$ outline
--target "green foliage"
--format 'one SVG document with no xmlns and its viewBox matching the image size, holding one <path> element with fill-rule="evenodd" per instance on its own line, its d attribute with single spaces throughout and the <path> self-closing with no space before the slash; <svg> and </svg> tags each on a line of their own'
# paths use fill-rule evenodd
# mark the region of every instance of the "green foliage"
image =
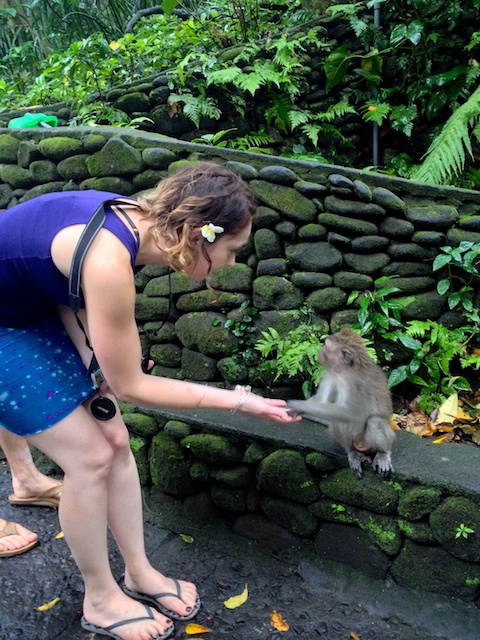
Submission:
<svg viewBox="0 0 480 640">
<path fill-rule="evenodd" d="M 299 0 L 279 0 L 273 4 L 256 0 L 188 1 L 189 18 L 182 20 L 171 13 L 179 1 L 169 0 L 161 4 L 166 14 L 148 16 L 136 22 L 133 33 L 125 33 L 125 25 L 138 9 L 158 4 L 153 0 L 91 0 L 87 12 L 78 0 L 13 0 L 0 8 L 0 110 L 63 101 L 79 110 L 74 122 L 109 123 L 128 127 L 121 114 L 96 106 L 89 108 L 91 101 L 102 103 L 109 88 L 159 71 L 170 70 L 169 85 L 175 101 L 198 128 L 202 118 L 229 120 L 234 113 L 244 119 L 249 128 L 235 143 L 232 135 L 202 140 L 210 145 L 269 152 L 271 142 L 247 139 L 264 128 L 274 129 L 275 152 L 295 158 L 343 163 L 340 151 L 352 142 L 344 137 L 345 124 L 359 116 L 367 123 L 389 128 L 423 144 L 424 136 L 415 137 L 418 125 L 431 122 L 437 133 L 421 166 L 417 167 L 424 149 L 418 144 L 412 148 L 413 161 L 401 154 L 384 169 L 387 173 L 434 183 L 451 183 L 470 188 L 480 189 L 480 171 L 472 165 L 472 155 L 480 136 L 478 83 L 480 72 L 475 53 L 480 41 L 480 32 L 464 26 L 470 24 L 480 1 L 447 0 L 432 5 L 427 0 L 347 2 L 329 6 L 327 12 L 350 25 L 342 45 L 332 50 L 332 40 L 327 40 L 323 25 L 311 28 L 307 21 L 315 16 L 315 11 L 303 9 Z M 320 111 L 304 99 L 309 71 L 324 71 L 327 91 L 335 90 L 335 104 Z M 380 27 L 371 20 L 374 4 L 382 6 Z M 394 81 L 387 87 L 385 69 Z M 353 34 L 361 46 L 351 43 Z M 53 43 L 60 48 L 52 52 Z"/>
<path fill-rule="evenodd" d="M 474 530 L 467 526 L 463 523 L 462 523 L 456 528 L 455 539 L 456 539 L 460 537 L 468 538 L 469 535 L 474 533 Z"/>
<path fill-rule="evenodd" d="M 433 140 L 424 163 L 414 173 L 415 180 L 438 184 L 446 184 L 454 177 L 462 174 L 465 167 L 465 154 L 472 154 L 471 139 L 478 138 L 478 97 L 477 90 L 480 68 L 470 54 L 480 40 L 479 32 L 473 32 L 469 42 L 463 43 L 463 51 L 457 38 L 454 56 L 445 46 L 452 30 L 461 25 L 469 8 L 458 0 L 449 0 L 431 9 L 425 0 L 411 0 L 407 3 L 397 3 L 386 0 L 380 3 L 370 0 L 366 3 L 340 4 L 328 7 L 328 11 L 346 19 L 365 48 L 365 54 L 352 53 L 346 44 L 334 49 L 325 60 L 323 66 L 327 81 L 327 91 L 346 83 L 355 104 L 365 120 L 381 126 L 389 125 L 409 138 L 420 119 L 433 120 L 446 113 L 453 113 L 437 138 Z M 382 87 L 383 59 L 386 55 L 396 62 L 400 80 L 395 86 Z M 382 24 L 379 28 L 372 24 L 370 10 L 377 5 L 381 5 Z M 362 106 L 366 94 L 361 82 L 362 78 L 370 95 Z M 475 187 L 480 181 L 470 174 Z M 395 170 L 395 165 L 391 163 L 389 170 Z"/>
<path fill-rule="evenodd" d="M 126 113 L 103 102 L 98 101 L 86 104 L 79 107 L 76 116 L 72 119 L 70 125 L 79 126 L 83 125 L 90 126 L 106 125 L 120 127 L 136 128 L 144 122 L 148 122 L 153 123 L 153 121 L 147 117 L 138 117 L 131 119 Z"/>
<path fill-rule="evenodd" d="M 411 179 L 431 184 L 451 184 L 452 176 L 459 176 L 465 168 L 466 152 L 473 158 L 471 138 L 473 133 L 476 140 L 480 140 L 480 133 L 477 129 L 480 119 L 480 87 L 478 87 L 463 104 L 449 118 L 438 135 L 434 138 L 426 154 L 426 158 L 413 174 Z"/>
<path fill-rule="evenodd" d="M 288 332 L 286 336 L 282 337 L 275 328 L 271 327 L 266 331 L 262 331 L 262 336 L 255 344 L 255 349 L 259 351 L 263 358 L 270 359 L 264 363 L 264 367 L 275 372 L 275 381 L 282 376 L 289 378 L 300 375 L 303 381 L 302 388 L 305 397 L 310 397 L 313 391 L 318 385 L 324 368 L 318 363 L 318 353 L 325 337 L 318 328 L 309 324 L 302 323 L 294 329 Z"/>
<path fill-rule="evenodd" d="M 252 345 L 252 341 L 255 330 L 253 323 L 254 316 L 258 314 L 258 309 L 250 306 L 250 302 L 247 300 L 242 303 L 239 310 L 244 315 L 239 319 L 230 318 L 226 320 L 224 325 L 228 332 L 237 338 L 237 345 L 233 350 L 233 354 L 238 356 L 245 360 L 250 360 L 253 356 Z"/>
<path fill-rule="evenodd" d="M 474 304 L 475 289 L 473 285 L 478 285 L 478 279 L 480 275 L 478 268 L 480 252 L 480 243 L 464 241 L 457 247 L 444 246 L 440 248 L 441 253 L 437 255 L 433 263 L 433 271 L 438 271 L 447 268 L 447 276 L 437 281 L 437 290 L 440 295 L 448 294 L 448 308 L 458 310 L 470 322 L 478 326 L 480 322 L 480 317 L 478 309 Z"/>
<path fill-rule="evenodd" d="M 401 309 L 410 303 L 412 299 L 411 297 L 400 300 L 391 299 L 392 294 L 401 292 L 400 288 L 387 284 L 392 281 L 392 277 L 383 276 L 375 280 L 373 290 L 367 290 L 362 293 L 358 291 L 352 291 L 346 303 L 351 304 L 357 300 L 360 296 L 359 302 L 358 319 L 353 328 L 359 331 L 363 336 L 384 337 L 389 337 L 392 330 L 395 330 L 403 326 L 401 319 Z"/>
<path fill-rule="evenodd" d="M 345 144 L 349 144 L 347 140 L 342 134 L 339 128 L 332 124 L 335 120 L 339 120 L 348 113 L 356 113 L 355 109 L 348 104 L 348 102 L 342 101 L 329 106 L 325 112 L 320 112 L 314 113 L 307 109 L 300 110 L 299 108 L 293 109 L 288 112 L 288 119 L 292 132 L 296 127 L 300 126 L 301 130 L 316 148 L 319 136 L 324 135 L 331 138 L 335 138 Z"/>
<path fill-rule="evenodd" d="M 397 332 L 396 337 L 405 347 L 413 352 L 410 361 L 393 369 L 389 375 L 389 385 L 393 387 L 407 380 L 421 388 L 419 402 L 419 407 L 428 413 L 443 402 L 448 396 L 457 391 L 471 390 L 470 384 L 464 376 L 453 374 L 453 366 L 462 369 L 473 366 L 480 367 L 480 356 L 469 353 L 468 345 L 472 335 L 472 328 L 467 326 L 454 329 L 449 329 L 443 325 L 432 321 L 409 321 L 404 332 Z"/>
<path fill-rule="evenodd" d="M 169 97 L 169 103 L 178 103 L 183 104 L 183 114 L 195 123 L 198 128 L 202 117 L 212 118 L 218 120 L 221 114 L 220 110 L 216 105 L 214 99 L 205 95 L 205 89 L 200 84 L 199 89 L 199 95 L 195 96 L 188 90 L 185 90 L 180 94 L 171 93 Z"/>
</svg>

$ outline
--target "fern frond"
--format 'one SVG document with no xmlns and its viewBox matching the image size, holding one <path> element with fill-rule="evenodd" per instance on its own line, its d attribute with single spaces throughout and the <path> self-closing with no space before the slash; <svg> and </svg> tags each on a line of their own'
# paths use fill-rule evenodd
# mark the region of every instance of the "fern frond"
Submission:
<svg viewBox="0 0 480 640">
<path fill-rule="evenodd" d="M 344 101 L 343 102 L 339 102 L 329 106 L 326 111 L 319 113 L 315 114 L 315 120 L 326 122 L 331 122 L 337 118 L 341 118 L 348 113 L 357 113 L 355 109 L 348 102 Z"/>
<path fill-rule="evenodd" d="M 307 123 L 311 119 L 312 115 L 309 111 L 305 110 L 290 110 L 288 113 L 288 118 L 292 130 L 296 128 L 298 125 Z"/>
<path fill-rule="evenodd" d="M 315 148 L 318 143 L 318 138 L 322 130 L 322 125 L 319 125 L 311 123 L 309 124 L 304 124 L 302 127 L 302 132 L 306 134 L 309 139 L 312 143 Z"/>
<path fill-rule="evenodd" d="M 256 43 L 250 42 L 252 43 L 247 43 L 242 45 L 240 52 L 233 58 L 233 62 L 237 62 L 242 61 L 251 62 L 257 55 L 260 49 L 260 47 Z"/>
<path fill-rule="evenodd" d="M 266 60 L 259 64 L 255 65 L 254 69 L 257 74 L 263 79 L 265 83 L 272 83 L 279 87 L 281 82 L 285 80 L 284 76 L 278 69 L 274 63 L 270 60 Z"/>
<path fill-rule="evenodd" d="M 206 82 L 207 86 L 213 84 L 221 86 L 230 83 L 235 83 L 239 76 L 243 75 L 242 71 L 237 65 L 233 65 L 228 67 L 214 71 L 209 72 L 206 78 Z"/>
<path fill-rule="evenodd" d="M 470 130 L 476 130 L 480 117 L 480 87 L 478 87 L 466 102 L 455 111 L 443 127 L 439 135 L 435 138 L 427 151 L 425 160 L 411 176 L 412 180 L 432 184 L 449 184 L 452 177 L 461 174 L 465 166 L 466 150 L 472 157 L 471 136 Z"/>
<path fill-rule="evenodd" d="M 264 115 L 269 126 L 272 124 L 281 131 L 286 131 L 289 124 L 289 114 L 292 108 L 292 102 L 288 94 L 271 94 L 271 101 L 272 103 L 271 107 L 267 108 Z"/>
<path fill-rule="evenodd" d="M 239 79 L 238 86 L 242 89 L 249 92 L 253 96 L 261 85 L 265 84 L 265 80 L 260 74 L 255 72 L 252 72 L 247 74 L 243 74 Z"/>
</svg>

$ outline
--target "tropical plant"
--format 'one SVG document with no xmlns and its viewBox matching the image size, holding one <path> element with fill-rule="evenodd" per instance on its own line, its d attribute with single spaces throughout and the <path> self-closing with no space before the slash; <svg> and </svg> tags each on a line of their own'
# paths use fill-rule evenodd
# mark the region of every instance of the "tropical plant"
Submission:
<svg viewBox="0 0 480 640">
<path fill-rule="evenodd" d="M 480 87 L 478 87 L 463 104 L 456 109 L 442 128 L 439 134 L 435 136 L 426 154 L 425 160 L 411 175 L 412 180 L 433 184 L 452 184 L 452 178 L 460 176 L 464 172 L 467 152 L 473 159 L 472 138 L 480 143 Z"/>
<path fill-rule="evenodd" d="M 381 351 L 384 359 L 388 361 L 392 355 L 384 343 L 380 346 L 380 339 L 395 342 L 398 330 L 403 329 L 404 324 L 401 318 L 401 310 L 414 299 L 410 296 L 400 298 L 392 298 L 393 294 L 400 293 L 401 289 L 391 284 L 396 280 L 389 276 L 384 276 L 375 280 L 373 289 L 362 292 L 352 291 L 348 297 L 347 304 L 358 302 L 358 312 L 357 321 L 352 327 L 363 336 L 371 339 L 377 353 Z"/>
<path fill-rule="evenodd" d="M 418 402 L 419 408 L 429 413 L 455 391 L 471 391 L 471 386 L 465 376 L 457 374 L 454 368 L 464 371 L 472 366 L 478 369 L 480 365 L 480 356 L 470 352 L 469 343 L 473 335 L 471 327 L 466 326 L 455 329 L 449 329 L 443 325 L 432 321 L 409 321 L 404 332 L 397 332 L 396 337 L 405 347 L 413 352 L 412 357 L 408 363 L 396 367 L 390 372 L 388 381 L 391 388 L 407 380 L 421 388 Z"/>
<path fill-rule="evenodd" d="M 461 537 L 468 538 L 469 535 L 474 533 L 474 530 L 463 523 L 461 523 L 457 528 L 455 534 L 455 539 L 457 539 Z"/>
<path fill-rule="evenodd" d="M 388 122 L 392 128 L 410 137 L 420 119 L 441 122 L 453 112 L 445 127 L 432 143 L 424 164 L 412 174 L 416 180 L 444 184 L 453 176 L 461 174 L 465 166 L 465 152 L 472 153 L 470 137 L 478 139 L 478 98 L 476 90 L 480 68 L 469 52 L 480 42 L 479 32 L 474 32 L 467 44 L 455 36 L 457 53 L 453 57 L 444 43 L 450 32 L 460 25 L 468 10 L 472 13 L 480 7 L 480 0 L 472 0 L 471 4 L 450 0 L 432 7 L 428 0 L 411 0 L 407 3 L 369 0 L 365 3 L 360 2 L 330 6 L 327 11 L 345 18 L 366 51 L 351 52 L 346 43 L 333 50 L 323 63 L 327 81 L 327 91 L 344 83 L 348 73 L 350 101 L 366 120 L 381 126 Z M 392 86 L 382 86 L 386 56 L 397 66 L 399 81 Z M 382 11 L 382 23 L 379 27 L 371 21 L 371 9 Z M 469 180 L 476 186 L 476 176 L 470 174 Z M 395 164 L 391 163 L 388 170 L 395 170 Z M 403 175 L 410 175 L 402 165 Z"/>
<path fill-rule="evenodd" d="M 310 397 L 319 383 L 323 370 L 318 360 L 318 353 L 326 337 L 320 329 L 314 325 L 307 323 L 302 323 L 297 328 L 290 330 L 283 338 L 275 328 L 271 327 L 261 333 L 262 337 L 256 341 L 255 347 L 266 360 L 263 365 L 265 370 L 274 372 L 276 381 L 283 376 L 290 378 L 300 376 L 302 383 L 302 392 L 306 398 Z"/>
<path fill-rule="evenodd" d="M 441 279 L 437 282 L 437 290 L 440 295 L 448 294 L 448 305 L 450 309 L 458 309 L 467 320 L 478 327 L 480 323 L 480 314 L 474 300 L 475 292 L 474 284 L 478 284 L 480 276 L 478 269 L 480 257 L 480 244 L 469 241 L 463 241 L 456 247 L 445 246 L 440 248 L 440 252 L 433 261 L 433 271 L 447 268 L 446 277 Z"/>
</svg>

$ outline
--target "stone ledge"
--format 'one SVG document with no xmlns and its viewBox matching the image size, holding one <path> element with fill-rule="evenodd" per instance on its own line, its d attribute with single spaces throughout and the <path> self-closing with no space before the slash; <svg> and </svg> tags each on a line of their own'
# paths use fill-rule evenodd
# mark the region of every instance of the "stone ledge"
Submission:
<svg viewBox="0 0 480 640">
<path fill-rule="evenodd" d="M 436 444 L 404 431 L 397 431 L 393 455 L 394 479 L 434 486 L 450 493 L 460 494 L 473 499 L 480 499 L 480 448 L 471 445 L 445 443 Z M 232 415 L 224 411 L 214 410 L 176 410 L 166 409 L 156 410 L 139 406 L 139 410 L 168 419 L 183 421 L 215 433 L 248 437 L 261 442 L 270 442 L 281 447 L 286 446 L 304 450 L 322 452 L 333 458 L 338 466 L 348 466 L 345 454 L 341 449 L 329 436 L 326 428 L 307 419 L 288 425 L 256 419 L 243 414 Z"/>
</svg>

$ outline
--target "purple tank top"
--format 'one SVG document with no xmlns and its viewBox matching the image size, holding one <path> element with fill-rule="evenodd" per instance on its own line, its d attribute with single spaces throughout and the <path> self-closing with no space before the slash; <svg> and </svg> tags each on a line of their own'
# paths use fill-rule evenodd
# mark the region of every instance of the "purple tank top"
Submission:
<svg viewBox="0 0 480 640">
<path fill-rule="evenodd" d="M 50 249 L 53 238 L 62 229 L 71 225 L 86 223 L 103 201 L 123 197 L 116 193 L 93 191 L 72 191 L 46 194 L 20 204 L 0 213 L 0 326 L 15 328 L 34 324 L 55 311 L 55 306 L 59 303 L 68 305 L 68 279 L 60 273 L 53 262 Z M 129 250 L 133 270 L 138 249 L 136 241 L 127 225 L 108 207 L 103 227 L 113 233 Z"/>
</svg>

